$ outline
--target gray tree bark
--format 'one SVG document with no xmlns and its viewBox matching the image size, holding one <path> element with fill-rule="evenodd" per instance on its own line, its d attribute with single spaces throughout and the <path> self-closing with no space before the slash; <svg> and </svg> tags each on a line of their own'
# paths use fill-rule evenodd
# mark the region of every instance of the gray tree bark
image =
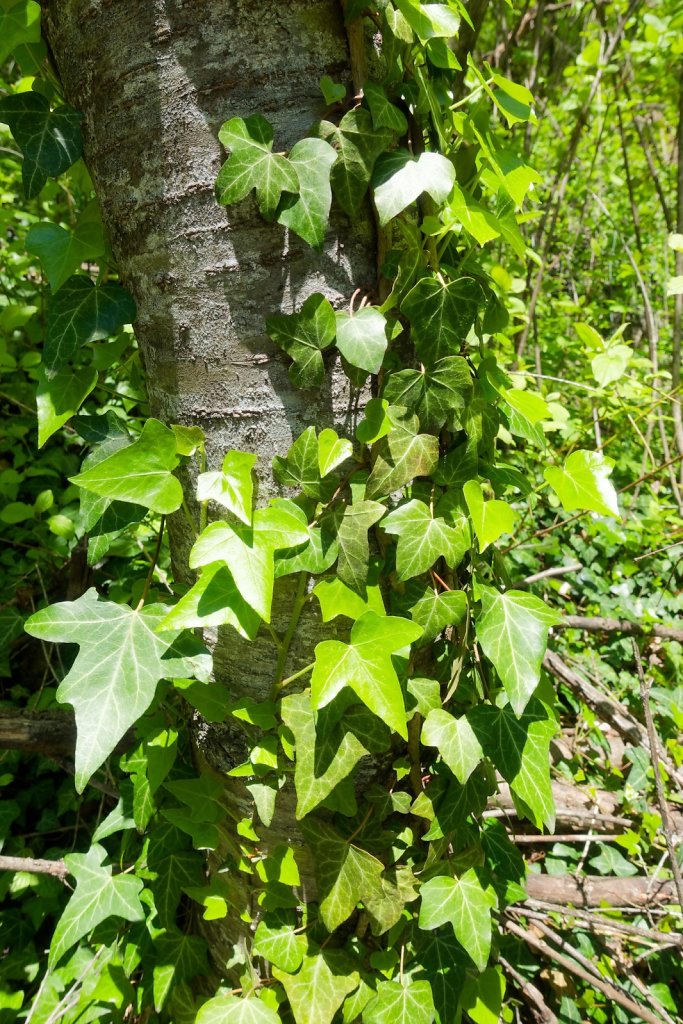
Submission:
<svg viewBox="0 0 683 1024">
<path fill-rule="evenodd" d="M 307 425 L 332 426 L 351 437 L 360 401 L 339 370 L 328 375 L 326 385 L 316 393 L 294 391 L 288 377 L 286 362 L 264 333 L 266 315 L 293 311 L 314 291 L 323 292 L 337 308 L 346 303 L 356 288 L 374 289 L 376 274 L 375 226 L 368 206 L 352 224 L 340 216 L 333 222 L 321 254 L 279 226 L 262 221 L 251 198 L 227 210 L 216 203 L 213 184 L 224 157 L 217 136 L 220 125 L 230 117 L 261 113 L 274 125 L 276 151 L 287 150 L 326 113 L 318 82 L 324 74 L 351 87 L 352 79 L 347 37 L 339 0 L 70 0 L 44 0 L 44 27 L 68 101 L 83 113 L 85 159 L 94 181 L 121 278 L 135 297 L 138 312 L 135 328 L 145 368 L 151 413 L 168 423 L 197 424 L 205 431 L 210 468 L 217 468 L 227 448 L 258 452 L 262 497 L 272 490 L 270 459 L 284 452 Z M 231 632 L 215 644 L 216 675 L 228 685 L 232 697 L 267 698 L 275 675 L 275 647 L 264 629 L 252 645 Z M 195 727 L 201 759 L 222 771 L 243 760 L 243 745 L 234 727 Z M 320 624 L 312 604 L 304 616 L 287 668 L 292 672 L 310 660 L 311 642 L 319 638 Z M 182 573 L 192 538 L 180 514 L 169 523 L 176 573 Z M 284 792 L 270 836 L 274 843 L 295 834 L 292 798 Z M 285 629 L 292 593 L 285 582 L 274 601 L 274 626 Z M 232 797 L 240 817 L 249 803 L 245 789 L 231 782 Z"/>
</svg>

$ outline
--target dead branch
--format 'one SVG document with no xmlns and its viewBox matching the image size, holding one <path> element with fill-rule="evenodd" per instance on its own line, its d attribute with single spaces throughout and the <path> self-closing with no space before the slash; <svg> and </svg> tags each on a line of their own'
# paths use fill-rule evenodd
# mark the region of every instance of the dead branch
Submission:
<svg viewBox="0 0 683 1024">
<path fill-rule="evenodd" d="M 641 637 L 655 637 L 683 642 L 683 630 L 654 623 L 644 626 L 631 620 L 600 617 L 564 616 L 561 622 L 553 629 L 576 629 L 588 632 L 622 633 L 628 636 Z"/>
<path fill-rule="evenodd" d="M 0 749 L 11 749 L 53 757 L 63 755 L 73 755 L 76 743 L 76 727 L 73 713 L 67 710 L 61 711 L 42 711 L 16 710 L 4 708 L 0 714 Z M 121 739 L 114 752 L 121 753 L 131 748 L 134 739 L 132 730 Z"/>
<path fill-rule="evenodd" d="M 64 860 L 50 860 L 0 855 L 0 871 L 25 872 L 50 875 L 64 882 L 69 872 Z"/>
<path fill-rule="evenodd" d="M 503 957 L 499 955 L 498 959 L 505 971 L 513 980 L 526 1000 L 533 1017 L 541 1024 L 557 1024 L 557 1018 L 547 1005 L 539 989 L 531 982 L 522 975 Z"/>
<path fill-rule="evenodd" d="M 652 907 L 676 903 L 677 896 L 673 881 L 639 876 L 622 877 L 610 876 L 591 876 L 577 879 L 573 876 L 556 876 L 536 874 L 529 874 L 526 881 L 527 894 L 530 899 L 559 905 L 566 908 L 569 904 L 581 908 L 608 906 L 626 906 L 637 908 Z"/>
</svg>

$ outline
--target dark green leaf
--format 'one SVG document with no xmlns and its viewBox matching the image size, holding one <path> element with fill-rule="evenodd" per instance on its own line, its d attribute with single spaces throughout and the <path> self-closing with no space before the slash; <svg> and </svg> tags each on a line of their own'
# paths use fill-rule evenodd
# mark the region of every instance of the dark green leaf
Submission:
<svg viewBox="0 0 683 1024">
<path fill-rule="evenodd" d="M 392 132 L 386 129 L 375 129 L 369 111 L 357 108 L 345 114 L 338 127 L 327 121 L 322 121 L 318 129 L 319 135 L 334 146 L 338 153 L 337 162 L 332 166 L 331 181 L 335 197 L 344 211 L 350 216 L 355 216 L 369 186 L 373 168 L 378 155 L 392 142 Z"/>
<path fill-rule="evenodd" d="M 422 278 L 405 298 L 401 308 L 410 321 L 413 339 L 418 356 L 423 363 L 432 363 L 441 358 L 459 353 L 473 325 L 483 297 L 481 286 L 472 278 L 462 277 L 446 285 L 433 278 Z"/>
<path fill-rule="evenodd" d="M 286 157 L 272 152 L 273 138 L 272 128 L 268 121 L 259 114 L 244 119 L 237 117 L 225 122 L 219 131 L 219 140 L 231 154 L 220 170 L 216 183 L 216 191 L 219 202 L 228 205 L 244 198 L 255 188 L 261 213 L 268 219 L 274 219 L 282 192 L 299 193 L 299 178 L 295 168 Z"/>
<path fill-rule="evenodd" d="M 321 352 L 333 343 L 336 331 L 335 314 L 328 300 L 321 294 L 315 293 L 306 300 L 298 313 L 267 317 L 266 324 L 269 335 L 293 360 L 290 376 L 294 385 L 300 388 L 320 387 L 324 378 L 324 366 Z"/>
<path fill-rule="evenodd" d="M 112 282 L 97 287 L 87 276 L 77 275 L 67 280 L 49 302 L 47 316 L 47 330 L 43 354 L 44 363 L 49 371 L 54 371 L 69 363 L 83 345 L 113 335 L 124 325 L 133 322 L 136 314 L 135 304 L 127 291 L 118 284 Z"/>
<path fill-rule="evenodd" d="M 81 114 L 67 105 L 63 105 L 52 111 L 46 97 L 35 91 L 17 93 L 0 100 L 0 119 L 9 125 L 13 136 L 24 156 L 23 177 L 25 196 L 30 199 L 38 195 L 49 176 L 57 177 L 69 168 L 81 155 L 82 146 L 80 126 Z"/>
</svg>

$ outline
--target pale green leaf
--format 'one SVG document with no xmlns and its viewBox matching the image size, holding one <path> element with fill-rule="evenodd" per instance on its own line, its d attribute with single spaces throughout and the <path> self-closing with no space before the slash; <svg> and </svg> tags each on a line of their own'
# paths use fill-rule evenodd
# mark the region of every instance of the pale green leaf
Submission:
<svg viewBox="0 0 683 1024">
<path fill-rule="evenodd" d="M 422 43 L 434 38 L 449 38 L 457 35 L 460 27 L 460 19 L 451 7 L 446 4 L 432 3 L 423 3 L 418 0 L 397 0 L 395 5 Z"/>
<path fill-rule="evenodd" d="M 460 1001 L 462 1007 L 474 1024 L 499 1024 L 506 986 L 505 977 L 501 969 L 497 968 L 488 968 L 477 977 L 468 979 L 463 989 Z"/>
<path fill-rule="evenodd" d="M 466 192 L 461 189 L 455 184 L 452 193 L 448 206 L 448 210 L 455 220 L 460 222 L 465 230 L 482 246 L 501 235 L 500 226 L 495 216 L 484 206 L 476 201 Z"/>
<path fill-rule="evenodd" d="M 627 370 L 633 353 L 630 347 L 624 344 L 616 344 L 610 346 L 606 351 L 598 354 L 591 361 L 591 367 L 594 378 L 601 387 L 605 387 L 621 378 Z"/>
<path fill-rule="evenodd" d="M 371 444 L 387 434 L 391 429 L 392 424 L 386 413 L 389 404 L 386 400 L 378 398 L 372 398 L 367 403 L 364 410 L 364 417 L 356 429 L 356 438 L 363 444 Z"/>
<path fill-rule="evenodd" d="M 374 197 L 381 226 L 385 225 L 415 201 L 426 191 L 438 205 L 446 201 L 455 182 L 455 168 L 448 158 L 438 153 L 424 152 L 415 158 L 406 150 L 398 150 L 391 153 L 383 154 L 378 161 L 373 175 Z"/>
<path fill-rule="evenodd" d="M 99 463 L 71 478 L 71 482 L 100 496 L 141 505 L 155 512 L 167 514 L 177 510 L 182 504 L 183 498 L 181 483 L 171 473 L 178 463 L 174 432 L 152 417 L 146 421 L 138 439 L 131 444 L 119 449 Z"/>
<path fill-rule="evenodd" d="M 443 760 L 461 784 L 465 783 L 484 755 L 482 748 L 466 717 L 456 718 L 442 708 L 430 711 L 423 725 L 421 738 L 423 743 L 437 748 Z"/>
<path fill-rule="evenodd" d="M 505 502 L 497 499 L 485 501 L 480 484 L 475 480 L 470 480 L 464 485 L 463 492 L 478 541 L 481 553 L 504 534 L 513 532 L 518 513 Z"/>
<path fill-rule="evenodd" d="M 151 605 L 135 611 L 127 606 L 99 600 L 93 587 L 76 601 L 59 603 L 36 612 L 25 624 L 28 634 L 50 642 L 79 644 L 79 654 L 57 691 L 58 702 L 72 704 L 75 712 L 77 735 L 75 759 L 76 787 L 81 793 L 89 778 L 112 752 L 118 742 L 149 707 L 160 679 L 192 675 L 199 670 L 199 663 L 189 663 L 187 658 L 173 656 L 173 645 L 178 634 L 157 635 L 155 631 L 167 610 L 163 606 Z"/>
<path fill-rule="evenodd" d="M 372 610 L 379 615 L 385 614 L 385 608 L 379 586 L 366 586 L 366 597 L 362 597 L 336 577 L 331 580 L 323 580 L 314 587 L 312 592 L 319 599 L 322 621 L 327 622 L 342 614 L 356 621 L 365 611 Z"/>
<path fill-rule="evenodd" d="M 18 0 L 18 2 L 8 6 L 6 10 L 0 12 L 0 64 L 4 64 L 8 56 L 17 46 L 39 42 L 41 38 L 41 29 L 40 25 L 41 13 L 40 4 L 31 0 Z"/>
<path fill-rule="evenodd" d="M 364 595 L 367 581 L 369 557 L 369 547 L 368 530 L 381 519 L 385 512 L 385 506 L 375 501 L 363 500 L 346 507 L 338 531 L 339 553 L 337 567 L 337 574 L 340 580 L 358 594 Z"/>
<path fill-rule="evenodd" d="M 39 257 L 43 266 L 48 282 L 54 294 L 81 265 L 98 259 L 104 252 L 103 232 L 97 205 L 93 202 L 86 207 L 72 233 L 52 222 L 42 222 L 32 225 L 27 234 L 25 244 L 27 251 Z"/>
<path fill-rule="evenodd" d="M 294 231 L 310 245 L 316 248 L 321 248 L 324 240 L 328 222 L 332 196 L 330 181 L 330 171 L 337 157 L 335 150 L 325 140 L 314 138 L 305 138 L 296 143 L 289 154 L 289 160 L 297 175 L 299 183 L 299 194 L 295 197 L 287 197 L 281 205 L 278 222 Z"/>
<path fill-rule="evenodd" d="M 274 582 L 274 560 L 272 547 L 264 542 L 259 533 L 242 526 L 232 526 L 225 522 L 210 523 L 198 538 L 190 552 L 189 564 L 192 569 L 218 562 L 223 563 L 227 566 L 239 592 L 248 605 L 256 611 L 264 621 L 269 622 Z"/>
<path fill-rule="evenodd" d="M 462 945 L 480 971 L 484 969 L 488 960 L 491 944 L 491 908 L 496 905 L 497 900 L 491 887 L 482 885 L 474 868 L 470 868 L 459 877 L 437 876 L 423 884 L 420 891 L 421 903 L 418 927 L 430 930 L 447 923 L 451 924 L 458 942 Z"/>
<path fill-rule="evenodd" d="M 252 517 L 253 483 L 252 472 L 257 460 L 257 455 L 231 450 L 225 456 L 221 471 L 202 473 L 197 480 L 197 500 L 202 501 L 212 500 L 231 511 L 247 524 L 251 525 Z"/>
<path fill-rule="evenodd" d="M 356 988 L 360 982 L 359 972 L 350 969 L 347 959 L 341 951 L 332 949 L 315 951 L 315 947 L 310 945 L 310 950 L 297 974 L 293 975 L 274 968 L 273 975 L 283 985 L 293 1013 L 295 1024 L 330 1024 L 346 996 Z"/>
<path fill-rule="evenodd" d="M 230 155 L 221 168 L 216 183 L 216 192 L 219 202 L 227 206 L 244 198 L 255 188 L 260 211 L 268 219 L 274 219 L 282 192 L 299 193 L 299 179 L 296 169 L 286 157 L 272 152 L 273 140 L 273 131 L 268 121 L 259 114 L 244 118 L 235 117 L 224 123 L 219 132 L 219 139 Z"/>
<path fill-rule="evenodd" d="M 368 305 L 351 315 L 343 311 L 336 312 L 336 346 L 346 360 L 353 366 L 376 375 L 381 368 L 387 344 L 385 316 L 376 308 Z"/>
<path fill-rule="evenodd" d="M 539 682 L 542 663 L 547 644 L 548 628 L 561 622 L 561 618 L 538 597 L 524 592 L 513 590 L 501 593 L 489 587 L 480 587 L 481 611 L 476 618 L 476 634 L 482 650 L 494 665 L 502 681 L 511 704 L 517 714 L 521 714 Z"/>
<path fill-rule="evenodd" d="M 571 512 L 578 509 L 596 512 L 603 515 L 619 517 L 617 493 L 609 478 L 615 461 L 599 452 L 579 449 L 569 455 L 562 468 L 550 466 L 545 469 L 544 475 L 546 480 L 557 494 L 565 511 Z"/>
<path fill-rule="evenodd" d="M 340 836 L 328 825 L 319 820 L 309 825 L 301 825 L 313 853 L 319 899 L 319 912 L 325 926 L 331 933 L 351 916 L 359 902 L 366 898 L 380 898 L 382 893 L 380 879 L 384 867 L 381 861 Z"/>
<path fill-rule="evenodd" d="M 38 371 L 38 384 L 36 394 L 36 399 L 38 422 L 38 444 L 41 448 L 49 438 L 76 413 L 85 399 L 93 390 L 99 378 L 95 370 L 87 367 L 73 370 L 67 369 L 61 370 L 49 378 L 41 367 Z"/>
<path fill-rule="evenodd" d="M 434 1019 L 434 1008 L 431 987 L 428 981 L 403 982 L 385 981 L 378 984 L 376 997 L 365 1009 L 363 1015 L 363 1024 L 430 1024 Z"/>
<path fill-rule="evenodd" d="M 215 562 L 202 568 L 198 580 L 168 613 L 157 628 L 158 632 L 199 627 L 204 628 L 213 628 L 224 625 L 231 625 L 244 639 L 253 640 L 257 634 L 261 620 L 259 615 L 244 598 L 228 568 L 221 562 Z"/>
<path fill-rule="evenodd" d="M 676 276 L 669 279 L 667 283 L 667 296 L 671 297 L 683 294 L 683 276 Z"/>
<path fill-rule="evenodd" d="M 197 1014 L 195 1024 L 280 1024 L 280 1017 L 274 1010 L 256 996 L 242 998 L 226 993 L 218 995 L 204 1003 Z"/>
<path fill-rule="evenodd" d="M 459 527 L 451 527 L 443 518 L 435 518 L 427 505 L 415 498 L 397 508 L 386 516 L 382 522 L 382 529 L 387 533 L 398 537 L 396 557 L 396 567 L 399 580 L 404 581 L 427 571 L 442 556 L 449 567 L 456 568 L 469 548 L 469 532 L 463 519 Z"/>
<path fill-rule="evenodd" d="M 265 921 L 260 920 L 254 936 L 253 953 L 264 958 L 273 965 L 290 974 L 294 973 L 300 966 L 307 949 L 306 938 L 294 926 L 270 927 Z"/>
<path fill-rule="evenodd" d="M 67 854 L 65 858 L 66 865 L 76 881 L 76 887 L 55 928 L 50 945 L 49 966 L 54 968 L 66 951 L 110 916 L 133 922 L 145 920 L 144 910 L 139 898 L 143 885 L 143 881 L 133 875 L 125 874 L 112 875 L 112 867 L 103 865 L 108 852 L 100 845 L 94 845 L 84 854 Z"/>
<path fill-rule="evenodd" d="M 265 508 L 257 509 L 254 514 L 254 532 L 257 536 L 260 544 L 269 547 L 274 551 L 301 546 L 308 543 L 310 535 L 306 514 L 295 502 L 289 499 L 276 498 L 271 500 Z"/>
<path fill-rule="evenodd" d="M 391 654 L 402 649 L 420 636 L 421 628 L 408 620 L 396 617 L 376 615 L 373 611 L 368 611 L 357 620 L 352 629 L 349 645 L 335 640 L 326 640 L 317 645 L 311 684 L 311 705 L 317 710 L 323 707 L 348 685 L 368 708 L 405 739 L 407 735 L 405 710 L 400 684 L 391 660 Z"/>
<path fill-rule="evenodd" d="M 330 428 L 326 428 L 320 432 L 318 439 L 318 463 L 321 477 L 324 477 L 353 455 L 353 447 L 351 442 L 345 439 L 340 439 L 335 431 Z"/>
<path fill-rule="evenodd" d="M 410 617 L 422 627 L 423 633 L 418 642 L 420 647 L 432 640 L 448 626 L 459 624 L 464 618 L 467 611 L 467 597 L 463 591 L 448 591 L 436 593 L 431 587 L 425 590 L 422 596 L 410 608 Z"/>
</svg>

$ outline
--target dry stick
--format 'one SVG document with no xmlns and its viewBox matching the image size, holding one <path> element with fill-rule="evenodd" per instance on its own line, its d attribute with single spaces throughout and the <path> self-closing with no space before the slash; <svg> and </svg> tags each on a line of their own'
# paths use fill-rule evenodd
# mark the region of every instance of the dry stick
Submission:
<svg viewBox="0 0 683 1024">
<path fill-rule="evenodd" d="M 613 37 L 606 48 L 604 56 L 592 82 L 588 96 L 579 113 L 567 147 L 560 158 L 551 189 L 551 193 L 554 197 L 551 216 L 544 216 L 541 226 L 543 242 L 540 254 L 541 262 L 535 279 L 529 304 L 527 321 L 519 339 L 516 352 L 517 360 L 521 359 L 526 347 L 547 266 L 546 262 L 560 210 L 570 178 L 570 172 L 577 153 L 580 139 L 589 115 L 592 104 L 601 82 L 604 69 L 608 66 L 615 51 L 621 40 L 625 26 L 640 4 L 640 0 L 632 0 L 625 14 L 618 24 Z M 549 226 L 546 232 L 546 224 L 549 220 Z"/>
<path fill-rule="evenodd" d="M 559 629 L 576 629 L 588 632 L 603 632 L 610 633 L 619 632 L 632 637 L 655 637 L 683 642 L 683 629 L 665 626 L 655 623 L 644 625 L 625 619 L 614 619 L 602 617 L 564 616 L 561 621 L 552 628 Z"/>
<path fill-rule="evenodd" d="M 0 855 L 0 870 L 16 872 L 20 871 L 38 874 L 47 874 L 60 879 L 63 883 L 70 872 L 63 860 L 52 860 Z"/>
<path fill-rule="evenodd" d="M 516 587 L 530 585 L 543 579 L 560 576 L 579 571 L 584 567 L 579 562 L 564 566 L 555 566 L 538 572 L 527 577 L 515 584 Z"/>
<path fill-rule="evenodd" d="M 557 1024 L 557 1018 L 547 1005 L 540 991 L 536 986 L 517 971 L 503 956 L 499 955 L 498 960 L 506 972 L 513 980 L 527 1001 L 532 1014 L 542 1024 Z"/>
<path fill-rule="evenodd" d="M 577 920 L 583 922 L 588 930 L 613 934 L 621 934 L 660 944 L 683 946 L 683 935 L 678 935 L 674 933 L 665 933 L 630 925 L 620 920 L 613 920 L 592 912 L 575 908 L 568 909 L 555 904 L 531 898 L 526 901 L 524 912 L 526 918 L 546 920 L 551 913 L 570 920 Z"/>
<path fill-rule="evenodd" d="M 555 834 L 550 835 L 523 833 L 512 833 L 508 836 L 514 844 L 544 844 L 560 842 L 570 843 L 583 842 L 604 842 L 617 841 L 621 838 L 621 834 L 609 833 L 577 833 Z"/>
<path fill-rule="evenodd" d="M 529 931 L 508 919 L 504 925 L 507 930 L 521 939 L 548 959 L 557 963 L 567 971 L 587 982 L 623 1008 L 648 1024 L 662 1024 L 661 1018 L 655 1015 L 649 1010 L 634 1001 L 611 983 L 597 978 L 583 968 L 579 963 L 557 951 L 550 946 L 543 940 L 538 938 Z"/>
<path fill-rule="evenodd" d="M 681 911 L 683 912 L 683 882 L 673 838 L 673 830 L 669 815 L 669 810 L 659 768 L 659 740 L 655 730 L 650 701 L 650 693 L 651 683 L 645 676 L 641 655 L 636 640 L 632 639 L 632 643 L 640 686 L 640 691 L 650 748 L 650 756 L 654 774 L 656 792 L 661 818 L 664 835 Z"/>
</svg>

